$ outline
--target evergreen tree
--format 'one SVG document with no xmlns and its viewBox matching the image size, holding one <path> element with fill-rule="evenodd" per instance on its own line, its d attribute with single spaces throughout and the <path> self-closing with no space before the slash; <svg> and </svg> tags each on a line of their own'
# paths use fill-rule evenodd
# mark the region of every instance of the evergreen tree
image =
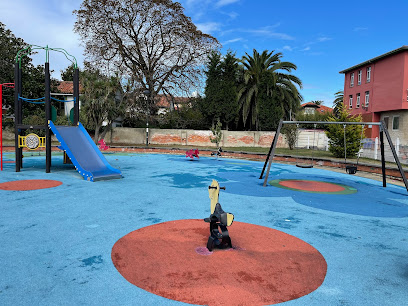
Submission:
<svg viewBox="0 0 408 306">
<path fill-rule="evenodd" d="M 104 121 L 108 121 L 108 127 L 109 129 L 114 119 L 122 115 L 124 110 L 124 96 L 119 77 L 117 76 L 106 76 L 99 70 L 88 67 L 87 69 L 82 72 L 80 80 L 83 86 L 83 94 L 81 98 L 83 105 L 82 111 L 86 120 L 84 123 L 88 128 L 93 128 L 95 131 L 95 135 L 94 140 L 96 144 L 99 140 L 99 135 Z"/>
<path fill-rule="evenodd" d="M 345 158 L 345 145 L 347 158 L 351 157 L 355 157 L 360 149 L 360 143 L 363 126 L 359 125 L 348 125 L 344 126 L 340 124 L 331 124 L 327 125 L 327 129 L 326 133 L 329 139 L 329 151 L 336 157 L 341 158 Z M 338 117 L 333 116 L 328 118 L 328 121 L 337 122 L 361 122 L 361 115 L 357 116 L 351 116 L 344 105 L 339 106 L 339 112 Z"/>
<path fill-rule="evenodd" d="M 283 110 L 281 106 L 273 92 L 271 92 L 270 87 L 273 82 L 273 76 L 270 72 L 266 72 L 261 75 L 258 92 L 259 122 L 259 129 L 264 131 L 267 130 L 276 130 L 280 120 L 283 116 Z"/>
<path fill-rule="evenodd" d="M 238 112 L 237 87 L 238 61 L 235 56 L 231 51 L 228 51 L 221 63 L 221 93 L 220 91 L 221 97 L 220 104 L 221 112 L 221 120 L 225 125 L 225 129 L 228 130 L 231 123 L 237 120 Z"/>
<path fill-rule="evenodd" d="M 66 70 L 61 70 L 61 79 L 64 81 L 73 81 L 74 70 L 75 70 L 74 64 L 72 64 L 65 69 Z"/>
<path fill-rule="evenodd" d="M 14 71 L 15 59 L 18 51 L 29 46 L 24 40 L 15 36 L 4 24 L 0 22 L 0 83 L 14 83 Z M 45 85 L 44 84 L 44 66 L 39 66 L 35 67 L 32 63 L 32 60 L 30 56 L 25 56 L 21 59 L 22 77 L 22 82 L 23 86 L 22 91 L 23 96 L 29 98 L 38 98 L 44 96 Z M 14 110 L 14 98 L 13 89 L 3 88 L 3 105 L 11 107 L 11 110 Z M 23 108 L 26 115 L 32 112 L 33 110 L 39 108 L 26 103 Z"/>
<path fill-rule="evenodd" d="M 202 106 L 201 110 L 206 118 L 211 121 L 213 126 L 216 120 L 221 118 L 222 114 L 222 110 L 223 94 L 222 81 L 221 83 L 222 75 L 221 54 L 217 51 L 213 51 L 208 58 L 207 68 L 205 73 L 207 77 L 205 89 L 205 97 Z"/>
<path fill-rule="evenodd" d="M 28 46 L 23 39 L 15 37 L 15 36 L 4 24 L 0 22 L 0 83 L 12 83 L 14 79 L 14 68 L 15 58 L 19 50 Z M 31 61 L 31 57 L 25 57 L 22 63 L 22 67 L 26 67 Z"/>
</svg>

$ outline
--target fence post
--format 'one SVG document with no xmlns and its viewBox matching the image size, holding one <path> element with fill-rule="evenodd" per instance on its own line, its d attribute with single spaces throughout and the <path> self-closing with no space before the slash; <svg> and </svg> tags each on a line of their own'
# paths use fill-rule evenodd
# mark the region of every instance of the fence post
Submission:
<svg viewBox="0 0 408 306">
<path fill-rule="evenodd" d="M 329 140 L 327 136 L 325 138 L 326 145 L 325 146 L 325 150 L 328 151 L 329 149 Z"/>
<path fill-rule="evenodd" d="M 311 148 L 309 146 L 309 140 L 310 136 L 308 134 L 307 139 L 307 149 Z"/>
<path fill-rule="evenodd" d="M 399 148 L 400 144 L 400 140 L 398 136 L 396 140 L 396 145 L 395 147 L 397 156 L 400 157 L 400 152 Z"/>
<path fill-rule="evenodd" d="M 377 160 L 378 154 L 378 137 L 375 138 L 374 151 L 374 159 Z"/>
</svg>

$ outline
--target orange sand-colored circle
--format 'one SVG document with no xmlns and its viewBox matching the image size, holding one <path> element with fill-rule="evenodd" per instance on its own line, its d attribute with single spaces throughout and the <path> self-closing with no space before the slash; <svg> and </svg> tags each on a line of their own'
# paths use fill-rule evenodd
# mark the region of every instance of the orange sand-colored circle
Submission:
<svg viewBox="0 0 408 306">
<path fill-rule="evenodd" d="M 12 181 L 1 183 L 0 184 L 0 189 L 2 190 L 23 191 L 31 190 L 44 189 L 49 188 L 56 187 L 62 184 L 62 182 L 54 180 L 20 180 L 16 181 Z"/>
<path fill-rule="evenodd" d="M 233 249 L 215 250 L 211 253 L 205 248 L 209 234 L 209 224 L 201 220 L 177 220 L 148 226 L 132 232 L 119 239 L 113 246 L 111 255 L 113 263 L 122 276 L 131 283 L 145 290 L 166 298 L 192 304 L 207 305 L 262 305 L 280 303 L 304 296 L 317 289 L 322 283 L 326 275 L 327 265 L 323 256 L 313 247 L 300 239 L 277 230 L 261 226 L 239 222 L 234 222 L 229 228 L 229 233 L 232 240 Z"/>
</svg>

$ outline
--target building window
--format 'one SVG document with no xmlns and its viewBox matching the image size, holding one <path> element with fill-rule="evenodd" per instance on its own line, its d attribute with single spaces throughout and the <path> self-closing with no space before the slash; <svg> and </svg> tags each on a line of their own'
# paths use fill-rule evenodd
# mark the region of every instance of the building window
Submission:
<svg viewBox="0 0 408 306">
<path fill-rule="evenodd" d="M 349 97 L 349 107 L 351 110 L 353 103 L 353 98 L 351 94 Z"/>
<path fill-rule="evenodd" d="M 392 129 L 394 130 L 398 130 L 399 128 L 399 116 L 393 116 L 393 122 Z"/>
<path fill-rule="evenodd" d="M 383 120 L 385 124 L 385 126 L 388 130 L 389 124 L 389 117 L 387 116 L 388 117 L 384 117 Z"/>
<path fill-rule="evenodd" d="M 355 72 L 351 73 L 350 78 L 350 87 L 353 87 L 354 85 L 354 73 Z"/>
<path fill-rule="evenodd" d="M 368 107 L 369 103 L 369 91 L 366 91 L 365 94 L 365 107 Z"/>
<path fill-rule="evenodd" d="M 360 93 L 357 93 L 356 100 L 356 108 L 359 108 L 360 106 Z"/>
<path fill-rule="evenodd" d="M 367 67 L 367 82 L 368 84 L 371 80 L 371 67 Z"/>
<path fill-rule="evenodd" d="M 362 70 L 359 70 L 358 73 L 358 85 L 362 85 L 361 84 Z"/>
</svg>

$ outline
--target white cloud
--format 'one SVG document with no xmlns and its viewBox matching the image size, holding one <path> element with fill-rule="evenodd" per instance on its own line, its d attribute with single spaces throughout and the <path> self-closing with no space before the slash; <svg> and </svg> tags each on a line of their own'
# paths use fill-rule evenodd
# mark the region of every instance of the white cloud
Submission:
<svg viewBox="0 0 408 306">
<path fill-rule="evenodd" d="M 234 12 L 221 12 L 224 14 L 230 17 L 231 20 L 236 19 L 239 15 L 238 13 Z"/>
<path fill-rule="evenodd" d="M 63 48 L 70 54 L 76 57 L 79 66 L 82 66 L 83 58 L 83 49 L 80 45 L 79 37 L 73 31 L 73 27 L 76 17 L 72 15 L 72 11 L 79 8 L 80 0 L 74 0 L 70 1 L 64 0 L 54 0 L 50 2 L 45 0 L 32 1 L 22 0 L 14 0 L 16 1 L 2 3 L 2 8 L 0 11 L 0 18 L 7 28 L 11 30 L 16 37 L 20 37 L 28 44 L 38 45 L 43 47 L 48 46 L 51 48 Z M 54 70 L 53 77 L 60 78 L 60 71 L 69 66 L 70 62 L 66 59 L 64 55 L 54 52 L 50 52 L 50 69 Z M 43 65 L 45 62 L 45 55 L 44 51 L 39 51 L 38 54 L 33 56 L 33 65 Z M 19 7 L 19 19 L 15 18 L 15 7 Z"/>
<path fill-rule="evenodd" d="M 328 41 L 332 40 L 332 38 L 327 36 L 321 35 L 314 40 L 306 43 L 303 45 L 304 47 L 298 51 L 305 52 L 312 50 L 310 46 Z M 318 52 L 308 52 L 309 55 L 313 55 L 316 56 L 324 54 L 325 53 L 321 52 L 317 51 Z"/>
<path fill-rule="evenodd" d="M 221 43 L 223 45 L 225 45 L 233 43 L 240 41 L 244 40 L 242 39 L 244 38 L 233 38 L 235 39 L 231 39 Z"/>
<path fill-rule="evenodd" d="M 246 32 L 251 33 L 260 36 L 268 37 L 271 38 L 275 38 L 285 40 L 294 40 L 295 38 L 287 34 L 283 33 L 276 32 L 270 31 L 266 29 L 261 29 L 257 30 L 249 30 Z"/>
<path fill-rule="evenodd" d="M 253 35 L 257 36 L 261 36 L 267 38 L 274 38 L 284 40 L 295 40 L 295 38 L 285 33 L 277 32 L 275 30 L 279 25 L 278 23 L 277 25 L 271 26 L 262 27 L 257 29 L 245 29 L 241 28 L 233 29 L 226 31 L 225 31 L 221 34 L 224 35 L 228 33 L 232 33 L 236 32 L 253 34 Z"/>
<path fill-rule="evenodd" d="M 220 7 L 235 3 L 241 1 L 239 0 L 219 0 L 216 5 L 216 7 Z"/>
<path fill-rule="evenodd" d="M 209 34 L 213 33 L 214 31 L 218 31 L 220 27 L 220 24 L 215 22 L 208 22 L 206 23 L 196 23 L 197 28 L 204 33 Z"/>
<path fill-rule="evenodd" d="M 185 0 L 183 1 L 179 1 L 183 6 L 185 9 L 185 14 L 191 16 L 194 21 L 197 21 L 206 16 L 208 9 L 209 5 L 211 4 L 211 0 Z"/>
<path fill-rule="evenodd" d="M 356 27 L 352 30 L 356 32 L 365 31 L 369 29 L 366 27 Z"/>
<path fill-rule="evenodd" d="M 323 42 L 331 40 L 333 38 L 322 36 L 324 37 L 321 37 L 317 38 L 317 42 Z"/>
<path fill-rule="evenodd" d="M 289 51 L 293 51 L 293 48 L 287 45 L 286 45 L 281 49 Z"/>
</svg>

